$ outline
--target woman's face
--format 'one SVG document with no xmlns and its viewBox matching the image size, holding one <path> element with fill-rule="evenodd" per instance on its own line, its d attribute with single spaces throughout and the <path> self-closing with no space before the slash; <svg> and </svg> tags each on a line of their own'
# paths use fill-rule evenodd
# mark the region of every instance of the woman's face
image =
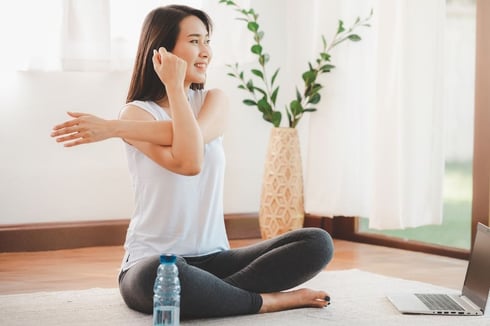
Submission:
<svg viewBox="0 0 490 326">
<path fill-rule="evenodd" d="M 180 21 L 180 32 L 177 39 L 176 44 L 172 52 L 174 54 L 187 62 L 187 69 L 185 79 L 185 86 L 187 87 L 194 83 L 198 84 L 205 82 L 207 68 L 212 56 L 212 52 L 209 43 L 209 36 L 206 27 L 202 21 L 195 16 L 189 16 Z"/>
</svg>

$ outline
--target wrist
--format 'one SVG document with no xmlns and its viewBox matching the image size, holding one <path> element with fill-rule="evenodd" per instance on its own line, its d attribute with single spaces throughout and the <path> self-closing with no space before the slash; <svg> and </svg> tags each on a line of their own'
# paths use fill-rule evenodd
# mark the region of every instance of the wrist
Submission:
<svg viewBox="0 0 490 326">
<path fill-rule="evenodd" d="M 177 85 L 170 86 L 166 86 L 166 89 L 167 97 L 173 97 L 181 95 L 186 95 L 187 93 L 184 86 L 179 84 L 175 84 Z"/>
<path fill-rule="evenodd" d="M 112 137 L 118 137 L 122 138 L 124 135 L 123 128 L 121 127 L 122 123 L 120 122 L 123 120 L 107 120 L 107 129 L 109 134 L 109 138 Z"/>
</svg>

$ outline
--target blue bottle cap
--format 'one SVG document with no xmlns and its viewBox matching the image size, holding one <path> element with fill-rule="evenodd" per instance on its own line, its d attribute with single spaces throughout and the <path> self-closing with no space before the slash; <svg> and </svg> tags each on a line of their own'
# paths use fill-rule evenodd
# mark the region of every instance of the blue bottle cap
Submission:
<svg viewBox="0 0 490 326">
<path fill-rule="evenodd" d="M 168 263 L 175 263 L 176 261 L 176 255 L 172 254 L 163 254 L 161 255 L 160 256 L 160 262 L 161 264 Z"/>
</svg>

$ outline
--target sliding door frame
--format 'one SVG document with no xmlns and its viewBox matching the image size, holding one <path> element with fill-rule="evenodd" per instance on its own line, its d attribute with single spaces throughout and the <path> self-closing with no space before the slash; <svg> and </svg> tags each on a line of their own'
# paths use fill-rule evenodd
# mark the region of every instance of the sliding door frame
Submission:
<svg viewBox="0 0 490 326">
<path fill-rule="evenodd" d="M 472 212 L 472 241 L 474 238 L 477 224 L 482 223 L 489 226 L 490 220 L 489 214 L 490 206 L 490 117 L 490 63 L 488 59 L 490 56 L 490 22 L 487 17 L 490 17 L 490 1 L 484 0 L 477 0 L 476 49 L 475 90 L 475 112 L 473 170 L 473 189 Z"/>
</svg>

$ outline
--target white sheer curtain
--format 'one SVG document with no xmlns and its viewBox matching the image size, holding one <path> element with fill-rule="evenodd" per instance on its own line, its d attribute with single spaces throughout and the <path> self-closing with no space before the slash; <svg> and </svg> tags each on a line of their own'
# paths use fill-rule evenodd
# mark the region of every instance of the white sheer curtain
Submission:
<svg viewBox="0 0 490 326">
<path fill-rule="evenodd" d="M 61 61 L 63 70 L 68 71 L 98 71 L 109 70 L 111 65 L 110 4 L 110 0 L 64 0 L 63 5 L 63 23 L 61 43 L 62 44 Z"/>
<path fill-rule="evenodd" d="M 178 3 L 200 8 L 211 5 L 214 1 L 206 0 L 183 0 L 179 1 L 163 0 L 140 0 L 136 1 L 124 0 L 18 0 L 14 1 L 3 1 L 0 5 L 0 38 L 2 42 L 2 50 L 0 64 L 0 70 L 16 71 L 108 71 L 131 70 L 141 27 L 144 18 L 149 11 L 158 6 Z"/>
<path fill-rule="evenodd" d="M 393 229 L 440 223 L 442 218 L 442 180 L 444 169 L 443 145 L 442 84 L 443 29 L 445 10 L 445 0 L 379 0 L 372 2 L 375 14 L 372 28 L 362 31 L 364 41 L 334 50 L 333 62 L 338 67 L 326 80 L 328 85 L 320 109 L 310 118 L 309 139 L 305 183 L 305 210 L 309 213 L 324 216 L 368 216 L 370 228 Z M 359 1 L 341 1 L 337 13 L 352 13 L 358 10 Z"/>
<path fill-rule="evenodd" d="M 48 0 L 44 1 L 28 0 L 19 0 L 15 1 L 4 1 L 0 2 L 0 39 L 2 43 L 2 51 L 0 51 L 0 71 L 54 70 L 59 68 L 60 36 L 62 11 L 61 0 Z"/>
</svg>

